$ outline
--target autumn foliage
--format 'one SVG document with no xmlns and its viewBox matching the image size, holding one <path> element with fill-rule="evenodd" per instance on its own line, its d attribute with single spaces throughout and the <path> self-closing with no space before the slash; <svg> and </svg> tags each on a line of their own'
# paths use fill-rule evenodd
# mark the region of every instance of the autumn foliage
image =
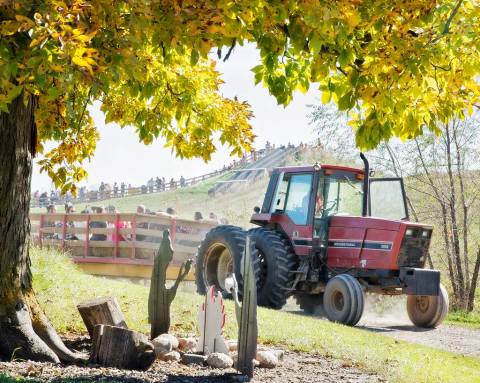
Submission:
<svg viewBox="0 0 480 383">
<path fill-rule="evenodd" d="M 216 134 L 238 154 L 249 148 L 254 137 L 248 122 L 251 114 L 248 104 L 223 97 L 219 91 L 220 77 L 211 54 L 216 50 L 219 58 L 229 57 L 237 44 L 255 43 L 261 53 L 261 62 L 254 69 L 256 82 L 264 84 L 280 104 L 287 105 L 296 90 L 306 91 L 312 83 L 321 90 L 324 103 L 334 99 L 340 110 L 350 110 L 351 124 L 357 135 L 357 146 L 371 148 L 395 135 L 403 139 L 421 134 L 424 129 L 436 130 L 437 124 L 475 107 L 480 89 L 475 79 L 480 71 L 479 43 L 480 12 L 474 1 L 386 0 L 293 1 L 275 0 L 200 1 L 194 0 L 70 0 L 16 1 L 0 0 L 0 110 L 6 111 L 10 102 L 20 95 L 34 94 L 37 100 L 36 119 L 38 131 L 38 149 L 43 155 L 40 163 L 58 185 L 70 188 L 85 175 L 80 162 L 92 155 L 98 136 L 87 107 L 93 100 L 100 100 L 108 122 L 135 126 L 142 141 L 148 144 L 159 135 L 182 157 L 200 156 L 207 161 L 215 149 L 212 137 Z M 53 150 L 43 151 L 43 143 L 50 140 L 60 143 Z"/>
</svg>

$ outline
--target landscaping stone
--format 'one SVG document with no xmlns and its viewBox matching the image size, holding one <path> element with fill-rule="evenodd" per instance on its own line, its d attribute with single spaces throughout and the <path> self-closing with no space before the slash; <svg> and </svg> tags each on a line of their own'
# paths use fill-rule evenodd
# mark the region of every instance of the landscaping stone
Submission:
<svg viewBox="0 0 480 383">
<path fill-rule="evenodd" d="M 181 356 L 179 352 L 175 351 L 171 351 L 167 352 L 161 353 L 160 354 L 157 358 L 163 361 L 179 361 L 181 360 Z"/>
<path fill-rule="evenodd" d="M 225 354 L 221 353 L 213 353 L 209 354 L 206 361 L 207 363 L 210 367 L 219 368 L 223 368 L 221 369 L 232 367 L 233 365 L 233 361 L 231 357 Z"/>
<path fill-rule="evenodd" d="M 207 357 L 203 355 L 195 354 L 190 354 L 186 353 L 181 356 L 181 362 L 187 365 L 193 364 L 204 365 L 207 359 Z"/>
<path fill-rule="evenodd" d="M 285 351 L 280 349 L 277 349 L 272 351 L 275 356 L 276 356 L 279 361 L 283 361 L 285 353 Z"/>
<path fill-rule="evenodd" d="M 171 340 L 161 335 L 156 338 L 152 340 L 152 342 L 155 348 L 155 353 L 158 358 L 161 353 L 172 351 L 172 344 Z"/>
<path fill-rule="evenodd" d="M 152 340 L 153 345 L 154 344 L 157 357 L 162 353 L 168 352 L 178 348 L 179 343 L 176 337 L 170 334 L 162 334 Z"/>
<path fill-rule="evenodd" d="M 238 350 L 238 341 L 236 340 L 229 340 L 227 341 L 226 341 L 229 352 L 237 352 Z"/>
<path fill-rule="evenodd" d="M 190 338 L 178 338 L 178 349 L 184 352 L 191 353 L 196 351 L 197 340 L 192 337 L 188 337 Z"/>
<path fill-rule="evenodd" d="M 279 361 L 276 355 L 271 351 L 258 351 L 256 356 L 256 360 L 259 362 L 260 367 L 267 368 L 274 368 L 278 365 Z"/>
</svg>

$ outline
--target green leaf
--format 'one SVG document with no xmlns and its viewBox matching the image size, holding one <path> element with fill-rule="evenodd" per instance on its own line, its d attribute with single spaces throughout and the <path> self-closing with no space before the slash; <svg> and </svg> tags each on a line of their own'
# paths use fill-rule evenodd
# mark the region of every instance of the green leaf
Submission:
<svg viewBox="0 0 480 383">
<path fill-rule="evenodd" d="M 338 63 L 339 63 L 341 67 L 345 67 L 352 63 L 354 61 L 355 57 L 355 55 L 352 49 L 350 49 L 346 48 L 345 50 L 344 48 L 338 58 Z"/>
<path fill-rule="evenodd" d="M 352 90 L 341 97 L 338 102 L 338 107 L 340 111 L 343 111 L 351 109 L 355 104 L 355 99 Z"/>
<path fill-rule="evenodd" d="M 198 50 L 194 49 L 193 49 L 191 53 L 190 62 L 190 63 L 192 66 L 197 64 L 199 60 L 200 56 Z"/>
</svg>

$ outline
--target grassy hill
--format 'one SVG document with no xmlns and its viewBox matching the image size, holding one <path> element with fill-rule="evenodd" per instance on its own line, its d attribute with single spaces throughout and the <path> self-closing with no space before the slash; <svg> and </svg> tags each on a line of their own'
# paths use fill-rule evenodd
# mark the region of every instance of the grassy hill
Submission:
<svg viewBox="0 0 480 383">
<path fill-rule="evenodd" d="M 361 329 L 348 327 L 311 317 L 285 312 L 259 308 L 258 313 L 260 342 L 267 344 L 282 345 L 292 349 L 344 360 L 347 364 L 356 366 L 379 373 L 390 382 L 440 382 L 447 383 L 478 382 L 478 371 L 480 371 L 480 359 L 456 354 L 397 340 Z M 86 332 L 75 306 L 80 301 L 100 296 L 115 296 L 119 299 L 129 327 L 148 334 L 147 313 L 148 289 L 143 286 L 91 276 L 80 272 L 66 256 L 56 251 L 33 248 L 31 252 L 35 289 L 40 302 L 55 327 L 62 333 L 71 333 Z M 179 292 L 172 306 L 172 331 L 179 335 L 196 334 L 195 320 L 202 297 L 195 294 Z M 226 301 L 227 321 L 225 331 L 228 338 L 237 338 L 237 330 L 234 318 L 234 308 L 231 301 Z"/>
</svg>

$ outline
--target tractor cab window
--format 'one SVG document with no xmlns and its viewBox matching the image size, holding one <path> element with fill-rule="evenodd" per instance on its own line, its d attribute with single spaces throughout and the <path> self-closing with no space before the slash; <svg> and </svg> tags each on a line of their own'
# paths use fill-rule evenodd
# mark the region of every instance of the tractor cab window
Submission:
<svg viewBox="0 0 480 383">
<path fill-rule="evenodd" d="M 377 179 L 370 179 L 370 188 L 369 192 L 370 202 L 370 216 L 397 220 L 408 219 L 408 214 L 404 189 L 402 178 L 379 178 Z"/>
<path fill-rule="evenodd" d="M 314 235 L 321 238 L 326 237 L 326 233 L 328 224 L 328 217 L 336 215 L 353 216 L 361 216 L 362 212 L 363 194 L 363 181 L 349 175 L 336 174 L 333 176 L 320 176 L 315 204 L 314 229 Z"/>
<path fill-rule="evenodd" d="M 283 213 L 289 216 L 292 221 L 297 225 L 306 225 L 308 220 L 309 205 L 312 187 L 312 174 L 284 174 L 281 179 L 277 188 L 276 196 L 271 211 L 273 213 Z"/>
</svg>

